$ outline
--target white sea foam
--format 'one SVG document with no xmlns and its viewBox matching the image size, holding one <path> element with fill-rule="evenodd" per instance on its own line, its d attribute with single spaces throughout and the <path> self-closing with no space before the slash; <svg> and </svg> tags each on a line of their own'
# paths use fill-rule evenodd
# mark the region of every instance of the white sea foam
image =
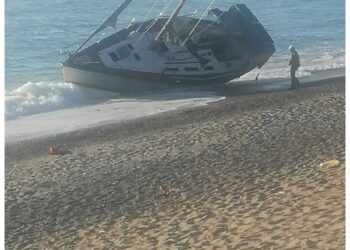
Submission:
<svg viewBox="0 0 350 250">
<path fill-rule="evenodd" d="M 214 93 L 206 91 L 198 91 L 194 92 L 180 91 L 157 94 L 148 95 L 141 98 L 123 98 L 111 99 L 103 103 L 92 105 L 84 106 L 27 116 L 5 122 L 5 126 L 6 132 L 5 137 L 6 143 L 8 143 L 45 136 L 72 131 L 104 124 L 116 123 L 177 109 L 182 109 L 204 105 L 210 102 L 217 101 L 225 98 Z"/>
<path fill-rule="evenodd" d="M 69 83 L 39 82 L 29 82 L 13 90 L 5 92 L 5 119 L 7 120 L 29 115 L 46 112 L 93 103 L 102 100 L 116 96 L 116 94 L 104 91 L 100 91 L 82 87 Z"/>
</svg>

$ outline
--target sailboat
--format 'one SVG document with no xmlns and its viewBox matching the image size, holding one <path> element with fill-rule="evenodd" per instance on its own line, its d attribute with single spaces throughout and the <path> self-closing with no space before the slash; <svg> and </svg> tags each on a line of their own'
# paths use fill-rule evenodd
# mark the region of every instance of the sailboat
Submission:
<svg viewBox="0 0 350 250">
<path fill-rule="evenodd" d="M 117 19 L 129 5 L 132 0 L 125 0 L 74 52 L 69 54 L 68 58 L 62 63 L 64 81 L 95 88 L 123 92 L 135 92 L 166 88 L 172 85 L 178 85 L 187 86 L 213 84 L 223 84 L 239 77 L 256 68 L 261 68 L 275 52 L 274 42 L 263 26 L 245 4 L 234 4 L 227 10 L 223 11 L 210 5 L 200 18 L 190 15 L 178 15 L 188 0 L 181 0 L 170 16 L 159 15 L 149 20 L 141 22 L 135 22 L 103 39 L 85 48 L 84 47 L 94 36 L 106 28 L 116 26 Z"/>
</svg>

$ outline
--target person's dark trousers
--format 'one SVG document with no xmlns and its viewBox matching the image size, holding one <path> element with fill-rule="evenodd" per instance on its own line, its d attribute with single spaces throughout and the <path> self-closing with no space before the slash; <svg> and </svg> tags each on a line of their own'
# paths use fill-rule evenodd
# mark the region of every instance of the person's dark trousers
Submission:
<svg viewBox="0 0 350 250">
<path fill-rule="evenodd" d="M 290 72 L 291 74 L 291 88 L 294 89 L 298 88 L 300 84 L 299 80 L 297 79 L 295 73 L 296 75 L 296 70 L 298 69 L 294 69 L 292 67 Z"/>
</svg>

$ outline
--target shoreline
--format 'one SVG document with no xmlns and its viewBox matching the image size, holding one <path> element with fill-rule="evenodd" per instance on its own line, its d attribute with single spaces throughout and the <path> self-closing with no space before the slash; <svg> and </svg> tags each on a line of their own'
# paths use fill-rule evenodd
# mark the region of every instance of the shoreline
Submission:
<svg viewBox="0 0 350 250">
<path fill-rule="evenodd" d="M 206 109 L 210 112 L 212 112 L 229 98 L 235 98 L 235 100 L 230 100 L 229 103 L 237 102 L 241 106 L 242 99 L 246 97 L 249 99 L 255 96 L 260 100 L 264 94 L 271 95 L 279 93 L 283 96 L 294 96 L 289 90 L 289 85 L 282 87 L 270 87 L 266 88 L 266 84 L 262 85 L 254 83 L 245 83 L 243 84 L 234 84 L 208 89 L 226 98 L 226 99 L 209 103 L 203 106 L 189 108 L 185 109 L 173 110 L 162 113 L 147 116 L 114 123 L 110 123 L 72 131 L 65 133 L 61 133 L 50 136 L 44 136 L 32 139 L 25 140 L 7 143 L 5 142 L 5 158 L 15 158 L 20 159 L 25 158 L 31 155 L 38 156 L 46 151 L 51 146 L 61 146 L 69 150 L 69 148 L 79 147 L 80 142 L 84 144 L 91 142 L 96 142 L 96 138 L 100 143 L 110 138 L 108 134 L 118 134 L 112 138 L 116 139 L 117 137 L 124 138 L 128 136 L 133 136 L 133 129 L 136 135 L 151 132 L 160 129 L 165 129 L 169 126 L 175 126 L 171 122 L 163 121 L 157 122 L 160 120 L 171 119 L 177 116 L 192 114 L 197 111 L 203 113 Z M 301 89 L 306 89 L 314 87 L 321 87 L 330 83 L 345 81 L 345 76 L 338 76 L 340 77 L 329 78 L 316 81 L 312 81 L 302 85 Z M 254 109 L 254 107 L 245 108 L 240 106 L 243 110 L 247 110 Z M 177 121 L 175 123 L 181 124 L 181 122 Z M 147 125 L 142 129 L 142 125 Z M 198 117 L 200 122 L 201 117 Z"/>
</svg>

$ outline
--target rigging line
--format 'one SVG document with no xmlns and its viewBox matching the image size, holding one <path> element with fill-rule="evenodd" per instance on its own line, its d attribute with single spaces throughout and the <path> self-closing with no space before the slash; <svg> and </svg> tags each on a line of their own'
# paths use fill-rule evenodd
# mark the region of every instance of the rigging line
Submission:
<svg viewBox="0 0 350 250">
<path fill-rule="evenodd" d="M 165 10 L 166 10 L 173 4 L 175 0 L 171 0 L 169 1 L 168 2 L 168 3 L 163 9 L 161 12 L 162 15 Z"/>
<path fill-rule="evenodd" d="M 178 35 L 178 34 L 182 29 L 188 25 L 187 23 L 183 24 L 178 30 L 179 31 L 176 31 L 173 35 L 174 37 Z M 195 17 L 198 10 L 197 9 L 191 14 L 187 16 L 192 16 L 192 19 Z"/>
<path fill-rule="evenodd" d="M 147 20 L 151 13 L 154 9 L 156 5 L 161 0 L 158 0 L 154 1 L 154 2 L 151 8 L 148 12 L 145 18 L 145 20 Z M 142 23 L 136 31 L 138 32 L 142 26 Z"/>
<path fill-rule="evenodd" d="M 155 39 L 155 42 L 159 41 L 159 40 L 168 30 L 169 25 L 171 24 L 178 15 L 179 13 L 186 3 L 187 0 L 181 0 L 175 9 L 167 20 L 165 24 L 164 24 L 162 28 L 158 33 Z"/>
<path fill-rule="evenodd" d="M 142 34 L 139 38 L 134 44 L 135 45 L 137 45 L 144 37 L 154 25 L 157 21 L 158 19 L 161 15 L 161 12 L 152 22 Z M 140 28 L 142 25 L 141 23 L 141 25 Z"/>
<path fill-rule="evenodd" d="M 217 22 L 212 22 L 214 23 L 211 23 L 208 25 L 206 27 L 196 34 L 191 37 L 196 37 L 203 33 L 204 32 L 208 29 L 213 25 L 215 25 L 213 24 Z M 218 18 L 218 21 L 225 13 L 224 11 L 223 14 L 222 12 Z"/>
<path fill-rule="evenodd" d="M 182 45 L 184 46 L 187 41 L 192 34 L 196 29 L 201 21 L 212 6 L 214 4 L 215 0 L 212 0 L 208 7 L 207 8 L 203 13 L 202 15 L 196 24 L 190 32 L 187 37 L 184 41 Z"/>
<path fill-rule="evenodd" d="M 135 45 L 137 45 L 145 36 L 155 24 L 157 22 L 158 18 L 162 16 L 163 12 L 176 0 L 172 0 L 170 1 L 169 1 L 167 5 L 162 9 L 157 18 L 155 18 L 149 27 L 144 31 L 140 37 L 134 44 Z"/>
</svg>

